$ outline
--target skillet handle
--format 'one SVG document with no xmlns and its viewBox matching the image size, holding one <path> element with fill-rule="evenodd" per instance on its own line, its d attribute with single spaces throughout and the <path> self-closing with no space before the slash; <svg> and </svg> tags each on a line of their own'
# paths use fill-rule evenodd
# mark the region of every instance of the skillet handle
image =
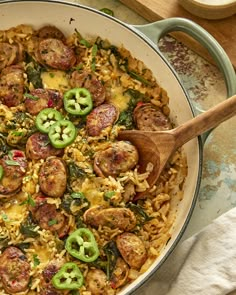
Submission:
<svg viewBox="0 0 236 295">
<path fill-rule="evenodd" d="M 223 74 L 227 89 L 227 96 L 230 97 L 236 93 L 236 75 L 234 69 L 228 56 L 224 50 L 214 37 L 203 28 L 194 22 L 190 20 L 183 18 L 176 17 L 162 20 L 152 23 L 144 25 L 135 25 L 134 27 L 149 38 L 158 47 L 158 42 L 162 37 L 170 32 L 177 31 L 181 31 L 187 33 L 205 47 L 211 55 L 222 72 Z M 210 133 L 211 130 L 202 137 L 203 141 L 204 142 Z"/>
</svg>

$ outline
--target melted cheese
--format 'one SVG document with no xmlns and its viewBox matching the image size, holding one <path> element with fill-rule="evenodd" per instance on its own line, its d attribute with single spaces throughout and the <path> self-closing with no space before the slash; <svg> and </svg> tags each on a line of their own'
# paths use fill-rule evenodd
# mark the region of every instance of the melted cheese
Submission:
<svg viewBox="0 0 236 295">
<path fill-rule="evenodd" d="M 109 102 L 111 102 L 113 104 L 121 111 L 125 110 L 128 107 L 129 97 L 123 95 L 123 91 L 122 87 L 113 87 L 111 93 L 111 99 L 110 97 Z"/>
<path fill-rule="evenodd" d="M 9 206 L 5 207 L 4 210 L 4 214 L 8 215 L 7 216 L 7 219 L 14 221 L 20 221 L 24 219 L 24 216 L 27 210 L 27 206 L 20 204 L 22 203 L 20 198 L 17 197 L 18 201 L 17 200 Z"/>
<path fill-rule="evenodd" d="M 92 180 L 86 179 L 83 183 L 81 190 L 84 194 L 87 199 L 90 203 L 91 207 L 99 205 L 103 205 L 107 204 L 103 197 L 104 193 L 98 190 L 98 189 L 95 184 Z"/>
<path fill-rule="evenodd" d="M 90 202 L 91 206 L 91 207 L 106 204 L 106 203 L 103 197 L 103 192 L 98 192 L 96 189 L 90 188 L 91 189 L 87 189 L 84 193 L 88 201 Z"/>
<path fill-rule="evenodd" d="M 69 86 L 69 82 L 67 76 L 65 72 L 61 71 L 57 70 L 59 71 L 54 71 L 44 72 L 41 74 L 41 78 L 43 83 L 44 88 L 47 88 L 61 90 L 66 90 L 70 88 Z"/>
<path fill-rule="evenodd" d="M 51 254 L 50 250 L 46 250 L 48 249 L 44 247 L 46 246 L 36 246 L 38 245 L 34 246 L 35 253 L 37 253 L 38 258 L 40 261 L 40 263 L 48 263 L 49 260 L 50 262 L 50 254 Z"/>
</svg>

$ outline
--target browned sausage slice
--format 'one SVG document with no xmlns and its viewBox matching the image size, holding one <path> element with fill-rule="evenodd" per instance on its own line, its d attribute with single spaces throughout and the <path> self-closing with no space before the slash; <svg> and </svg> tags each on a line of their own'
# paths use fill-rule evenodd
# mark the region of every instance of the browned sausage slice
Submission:
<svg viewBox="0 0 236 295">
<path fill-rule="evenodd" d="M 63 149 L 57 149 L 52 146 L 49 142 L 49 138 L 48 138 L 47 134 L 43 134 L 39 132 L 38 132 L 36 133 L 35 133 L 29 137 L 26 143 L 26 154 L 27 158 L 29 158 L 33 160 L 45 159 L 50 156 L 59 156 L 63 154 Z"/>
<path fill-rule="evenodd" d="M 66 189 L 67 179 L 67 174 L 66 167 L 64 163 L 60 158 L 52 157 L 53 158 L 48 158 L 43 164 L 40 169 L 39 174 L 39 183 L 41 191 L 47 195 L 51 197 L 59 198 L 62 197 Z"/>
<path fill-rule="evenodd" d="M 87 273 L 86 280 L 86 285 L 87 289 L 92 293 L 90 294 L 99 295 L 107 294 L 106 289 L 107 291 L 107 280 L 106 275 L 102 270 L 98 269 L 92 269 Z"/>
<path fill-rule="evenodd" d="M 0 71 L 4 68 L 17 63 L 18 62 L 22 61 L 24 54 L 23 50 L 23 46 L 19 43 L 12 44 L 6 43 L 2 42 L 4 43 L 0 43 Z"/>
<path fill-rule="evenodd" d="M 56 232 L 59 238 L 63 238 L 68 232 L 69 228 L 68 220 L 66 216 L 54 205 L 56 204 L 51 204 L 47 203 L 47 197 L 41 193 L 36 193 L 38 194 L 33 195 L 34 204 L 33 206 L 29 206 L 29 211 L 31 212 L 33 220 L 43 229 L 50 230 L 50 231 L 55 233 Z"/>
<path fill-rule="evenodd" d="M 4 290 L 10 294 L 21 292 L 27 290 L 30 279 L 30 265 L 26 257 L 22 251 L 15 247 L 11 246 L 11 247 L 6 248 L 0 257 L 0 276 Z"/>
<path fill-rule="evenodd" d="M 63 33 L 56 27 L 51 25 L 48 25 L 43 27 L 38 30 L 38 35 L 40 39 L 46 39 L 51 38 L 58 39 L 64 41 L 65 39 L 65 37 Z"/>
<path fill-rule="evenodd" d="M 141 267 L 145 262 L 147 258 L 147 252 L 144 244 L 140 238 L 134 234 L 132 233 L 125 232 L 117 236 L 116 242 L 118 250 L 119 250 L 124 260 L 128 263 L 130 267 L 136 269 L 140 269 Z"/>
<path fill-rule="evenodd" d="M 65 223 L 65 216 L 59 211 L 57 211 L 55 204 L 50 204 L 46 203 L 42 205 L 41 204 L 33 217 L 42 229 L 50 230 L 52 232 L 58 232 L 61 230 Z"/>
<path fill-rule="evenodd" d="M 85 223 L 97 228 L 100 226 L 106 226 L 112 228 L 117 228 L 124 231 L 128 231 L 133 229 L 136 225 L 137 221 L 135 216 L 134 214 L 130 209 L 126 208 L 106 208 L 104 209 L 100 207 L 93 207 L 89 209 L 84 213 L 84 219 Z"/>
<path fill-rule="evenodd" d="M 33 99 L 29 97 L 28 96 L 25 100 L 25 106 L 28 112 L 33 115 L 37 115 L 40 111 L 46 108 L 54 108 L 59 109 L 61 108 L 63 104 L 63 100 L 62 96 L 59 91 L 51 89 L 34 89 L 36 90 L 32 90 L 30 94 L 37 99 Z"/>
<path fill-rule="evenodd" d="M 152 131 L 160 131 L 167 130 L 171 129 L 171 124 L 169 118 L 163 114 L 159 108 L 149 103 L 147 103 L 136 107 L 133 114 L 134 119 L 137 129 L 141 130 Z"/>
<path fill-rule="evenodd" d="M 106 95 L 106 91 L 105 87 L 102 83 L 93 73 L 86 71 L 81 72 L 75 71 L 71 74 L 70 84 L 73 88 L 76 87 L 83 87 L 88 89 L 92 95 L 93 103 L 95 107 L 100 105 L 105 101 Z"/>
<path fill-rule="evenodd" d="M 94 163 L 94 170 L 96 174 L 103 177 L 106 176 L 116 176 L 132 169 L 137 165 L 138 161 L 138 152 L 136 147 L 129 142 L 123 141 L 120 141 L 113 143 L 105 150 L 97 152 L 95 156 Z"/>
<path fill-rule="evenodd" d="M 62 294 L 65 292 L 55 289 L 51 282 L 52 277 L 55 275 L 62 265 L 62 263 L 58 261 L 54 260 L 55 261 L 50 262 L 45 268 L 42 273 L 42 277 L 40 285 L 40 295 L 55 295 Z"/>
<path fill-rule="evenodd" d="M 111 277 L 111 287 L 114 289 L 116 289 L 120 287 L 126 283 L 128 277 L 129 271 L 129 267 L 127 263 L 120 257 L 118 257 L 114 270 Z"/>
<path fill-rule="evenodd" d="M 16 192 L 21 188 L 23 177 L 25 175 L 27 166 L 27 161 L 24 152 L 19 150 L 12 150 L 0 160 L 0 164 L 3 168 L 3 178 L 1 179 L 0 186 L 0 198 L 10 196 Z"/>
<path fill-rule="evenodd" d="M 24 79 L 23 75 L 24 73 L 23 69 L 19 66 L 17 65 L 13 65 L 3 69 L 1 74 L 0 81 L 0 100 L 1 102 L 9 107 L 17 106 L 23 101 L 24 85 Z"/>
<path fill-rule="evenodd" d="M 43 40 L 39 42 L 39 48 L 38 55 L 42 63 L 52 68 L 60 70 L 68 70 L 74 65 L 76 61 L 76 57 L 74 52 L 73 49 L 67 46 L 60 40 L 53 38 L 49 38 L 47 39 L 43 39 Z"/>
<path fill-rule="evenodd" d="M 87 116 L 86 121 L 86 126 L 87 132 L 89 136 L 96 136 L 100 135 L 101 131 L 106 128 L 110 126 L 112 126 L 119 116 L 119 112 L 117 108 L 114 105 L 110 104 L 103 104 L 93 109 L 93 111 Z"/>
<path fill-rule="evenodd" d="M 17 46 L 13 44 L 4 43 L 0 43 L 0 70 L 1 70 L 6 67 L 11 65 L 16 61 L 17 57 Z"/>
</svg>

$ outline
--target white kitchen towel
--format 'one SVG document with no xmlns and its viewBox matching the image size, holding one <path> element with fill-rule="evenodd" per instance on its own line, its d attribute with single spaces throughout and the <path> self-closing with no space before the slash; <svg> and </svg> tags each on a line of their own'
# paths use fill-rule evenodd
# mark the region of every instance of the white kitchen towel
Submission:
<svg viewBox="0 0 236 295">
<path fill-rule="evenodd" d="M 222 215 L 201 231 L 183 242 L 176 248 L 166 261 L 156 273 L 154 277 L 141 288 L 137 293 L 141 295 L 214 295 L 225 295 L 236 290 L 236 209 L 235 207 Z"/>
</svg>

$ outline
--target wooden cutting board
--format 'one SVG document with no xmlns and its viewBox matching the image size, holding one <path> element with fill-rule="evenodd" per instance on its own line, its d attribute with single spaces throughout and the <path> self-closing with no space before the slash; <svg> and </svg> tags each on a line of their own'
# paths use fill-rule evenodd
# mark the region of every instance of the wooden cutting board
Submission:
<svg viewBox="0 0 236 295">
<path fill-rule="evenodd" d="M 203 27 L 205 29 L 219 42 L 224 49 L 228 55 L 234 67 L 236 68 L 236 15 L 231 16 L 224 19 L 216 20 L 209 20 L 196 16 L 192 14 L 186 10 L 179 4 L 178 0 L 119 0 L 124 4 L 136 12 L 149 21 L 152 22 L 162 19 L 173 17 L 183 17 L 192 20 Z M 200 55 L 208 60 L 208 61 L 213 62 L 206 49 L 201 46 L 198 42 L 189 37 L 186 34 L 179 32 L 171 34 L 176 38 L 182 42 Z"/>
</svg>

